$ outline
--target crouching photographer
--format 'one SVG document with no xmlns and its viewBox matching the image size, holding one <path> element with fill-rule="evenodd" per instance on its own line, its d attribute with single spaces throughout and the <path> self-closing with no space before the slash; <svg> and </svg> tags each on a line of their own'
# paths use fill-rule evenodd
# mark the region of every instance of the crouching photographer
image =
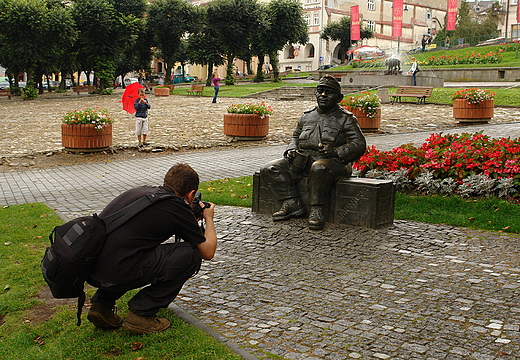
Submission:
<svg viewBox="0 0 520 360">
<path fill-rule="evenodd" d="M 116 329 L 122 326 L 129 331 L 139 334 L 152 333 L 166 330 L 171 325 L 167 319 L 155 317 L 159 309 L 168 307 L 178 294 L 185 282 L 199 270 L 202 259 L 211 260 L 216 253 L 217 239 L 214 224 L 214 204 L 200 201 L 195 201 L 200 210 L 193 209 L 192 205 L 196 197 L 199 184 L 199 175 L 187 164 L 175 164 L 166 174 L 163 186 L 143 186 L 128 190 L 111 201 L 99 215 L 102 219 L 146 195 L 167 192 L 173 195 L 146 208 L 107 236 L 105 244 L 88 281 L 92 285 L 98 288 L 91 300 L 92 304 L 87 317 L 97 328 Z M 129 311 L 124 321 L 115 311 L 115 301 L 131 289 L 143 288 L 128 302 Z M 162 243 L 173 236 L 184 239 L 184 242 Z M 199 220 L 204 220 L 205 228 L 199 226 Z"/>
</svg>

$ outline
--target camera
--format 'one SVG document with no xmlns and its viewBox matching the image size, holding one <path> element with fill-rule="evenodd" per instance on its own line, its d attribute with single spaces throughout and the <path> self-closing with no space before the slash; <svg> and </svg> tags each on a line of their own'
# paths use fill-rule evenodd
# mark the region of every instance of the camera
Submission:
<svg viewBox="0 0 520 360">
<path fill-rule="evenodd" d="M 193 201 L 192 206 L 192 211 L 195 216 L 196 219 L 201 219 L 204 209 L 211 207 L 210 203 L 201 200 L 202 196 L 201 192 L 197 192 Z M 200 202 L 202 202 L 204 206 L 202 207 L 200 206 Z"/>
</svg>

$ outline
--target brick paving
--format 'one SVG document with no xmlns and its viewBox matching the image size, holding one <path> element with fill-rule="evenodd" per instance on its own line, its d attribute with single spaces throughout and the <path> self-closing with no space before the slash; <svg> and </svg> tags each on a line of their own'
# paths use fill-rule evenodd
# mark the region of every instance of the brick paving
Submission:
<svg viewBox="0 0 520 360">
<path fill-rule="evenodd" d="M 268 216 L 251 213 L 250 209 L 218 206 L 215 214 L 219 243 L 217 255 L 212 261 L 205 261 L 199 274 L 187 283 L 175 303 L 230 341 L 240 346 L 253 356 L 264 359 L 268 353 L 291 359 L 518 359 L 520 352 L 520 302 L 518 298 L 520 283 L 519 236 L 397 220 L 393 226 L 378 230 L 332 225 L 321 231 L 308 231 L 304 219 L 274 224 Z M 252 174 L 266 161 L 280 156 L 284 144 L 186 153 L 101 164 L 90 164 L 38 170 L 0 172 L 0 206 L 38 201 L 45 202 L 68 218 L 100 210 L 112 198 L 128 188 L 144 184 L 160 184 L 167 168 L 177 162 L 188 162 L 199 172 L 203 181 Z M 423 142 L 429 131 L 368 136 L 369 142 L 384 150 L 408 142 Z M 493 136 L 520 137 L 520 122 L 499 125 L 484 125 L 465 129 L 470 132 L 481 130 Z"/>
</svg>

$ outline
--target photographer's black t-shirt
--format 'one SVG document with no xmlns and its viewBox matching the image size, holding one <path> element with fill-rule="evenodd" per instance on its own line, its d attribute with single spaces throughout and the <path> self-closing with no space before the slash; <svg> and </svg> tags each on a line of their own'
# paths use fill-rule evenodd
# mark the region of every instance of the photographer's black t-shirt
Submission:
<svg viewBox="0 0 520 360">
<path fill-rule="evenodd" d="M 142 266 L 146 266 L 142 261 L 147 252 L 151 251 L 174 235 L 195 246 L 206 240 L 189 206 L 184 199 L 177 196 L 173 198 L 162 200 L 145 209 L 107 236 L 106 242 L 91 275 L 93 279 L 106 283 L 116 284 L 130 281 L 136 277 L 142 275 Z M 158 192 L 173 192 L 170 188 L 163 186 L 156 187 L 148 186 L 142 186 L 127 191 L 120 195 L 110 202 L 100 214 L 101 217 L 109 215 L 147 194 Z"/>
</svg>

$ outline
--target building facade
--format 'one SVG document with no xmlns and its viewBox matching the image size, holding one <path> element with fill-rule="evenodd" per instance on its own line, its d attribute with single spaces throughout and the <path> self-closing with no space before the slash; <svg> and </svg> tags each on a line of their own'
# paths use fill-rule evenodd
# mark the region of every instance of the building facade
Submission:
<svg viewBox="0 0 520 360">
<path fill-rule="evenodd" d="M 318 69 L 321 65 L 339 64 L 341 56 L 337 42 L 321 40 L 319 35 L 330 22 L 337 21 L 342 17 L 349 16 L 351 6 L 359 5 L 360 14 L 362 25 L 373 30 L 375 37 L 361 42 L 364 44 L 377 46 L 387 54 L 395 54 L 410 50 L 421 46 L 421 40 L 424 34 L 429 34 L 433 36 L 444 27 L 445 16 L 447 11 L 447 0 L 417 0 L 413 2 L 404 1 L 403 14 L 402 36 L 398 38 L 392 37 L 392 12 L 393 0 L 301 0 L 308 28 L 309 40 L 307 45 L 295 44 L 288 45 L 284 50 L 279 52 L 280 71 L 291 70 L 309 71 Z"/>
</svg>

